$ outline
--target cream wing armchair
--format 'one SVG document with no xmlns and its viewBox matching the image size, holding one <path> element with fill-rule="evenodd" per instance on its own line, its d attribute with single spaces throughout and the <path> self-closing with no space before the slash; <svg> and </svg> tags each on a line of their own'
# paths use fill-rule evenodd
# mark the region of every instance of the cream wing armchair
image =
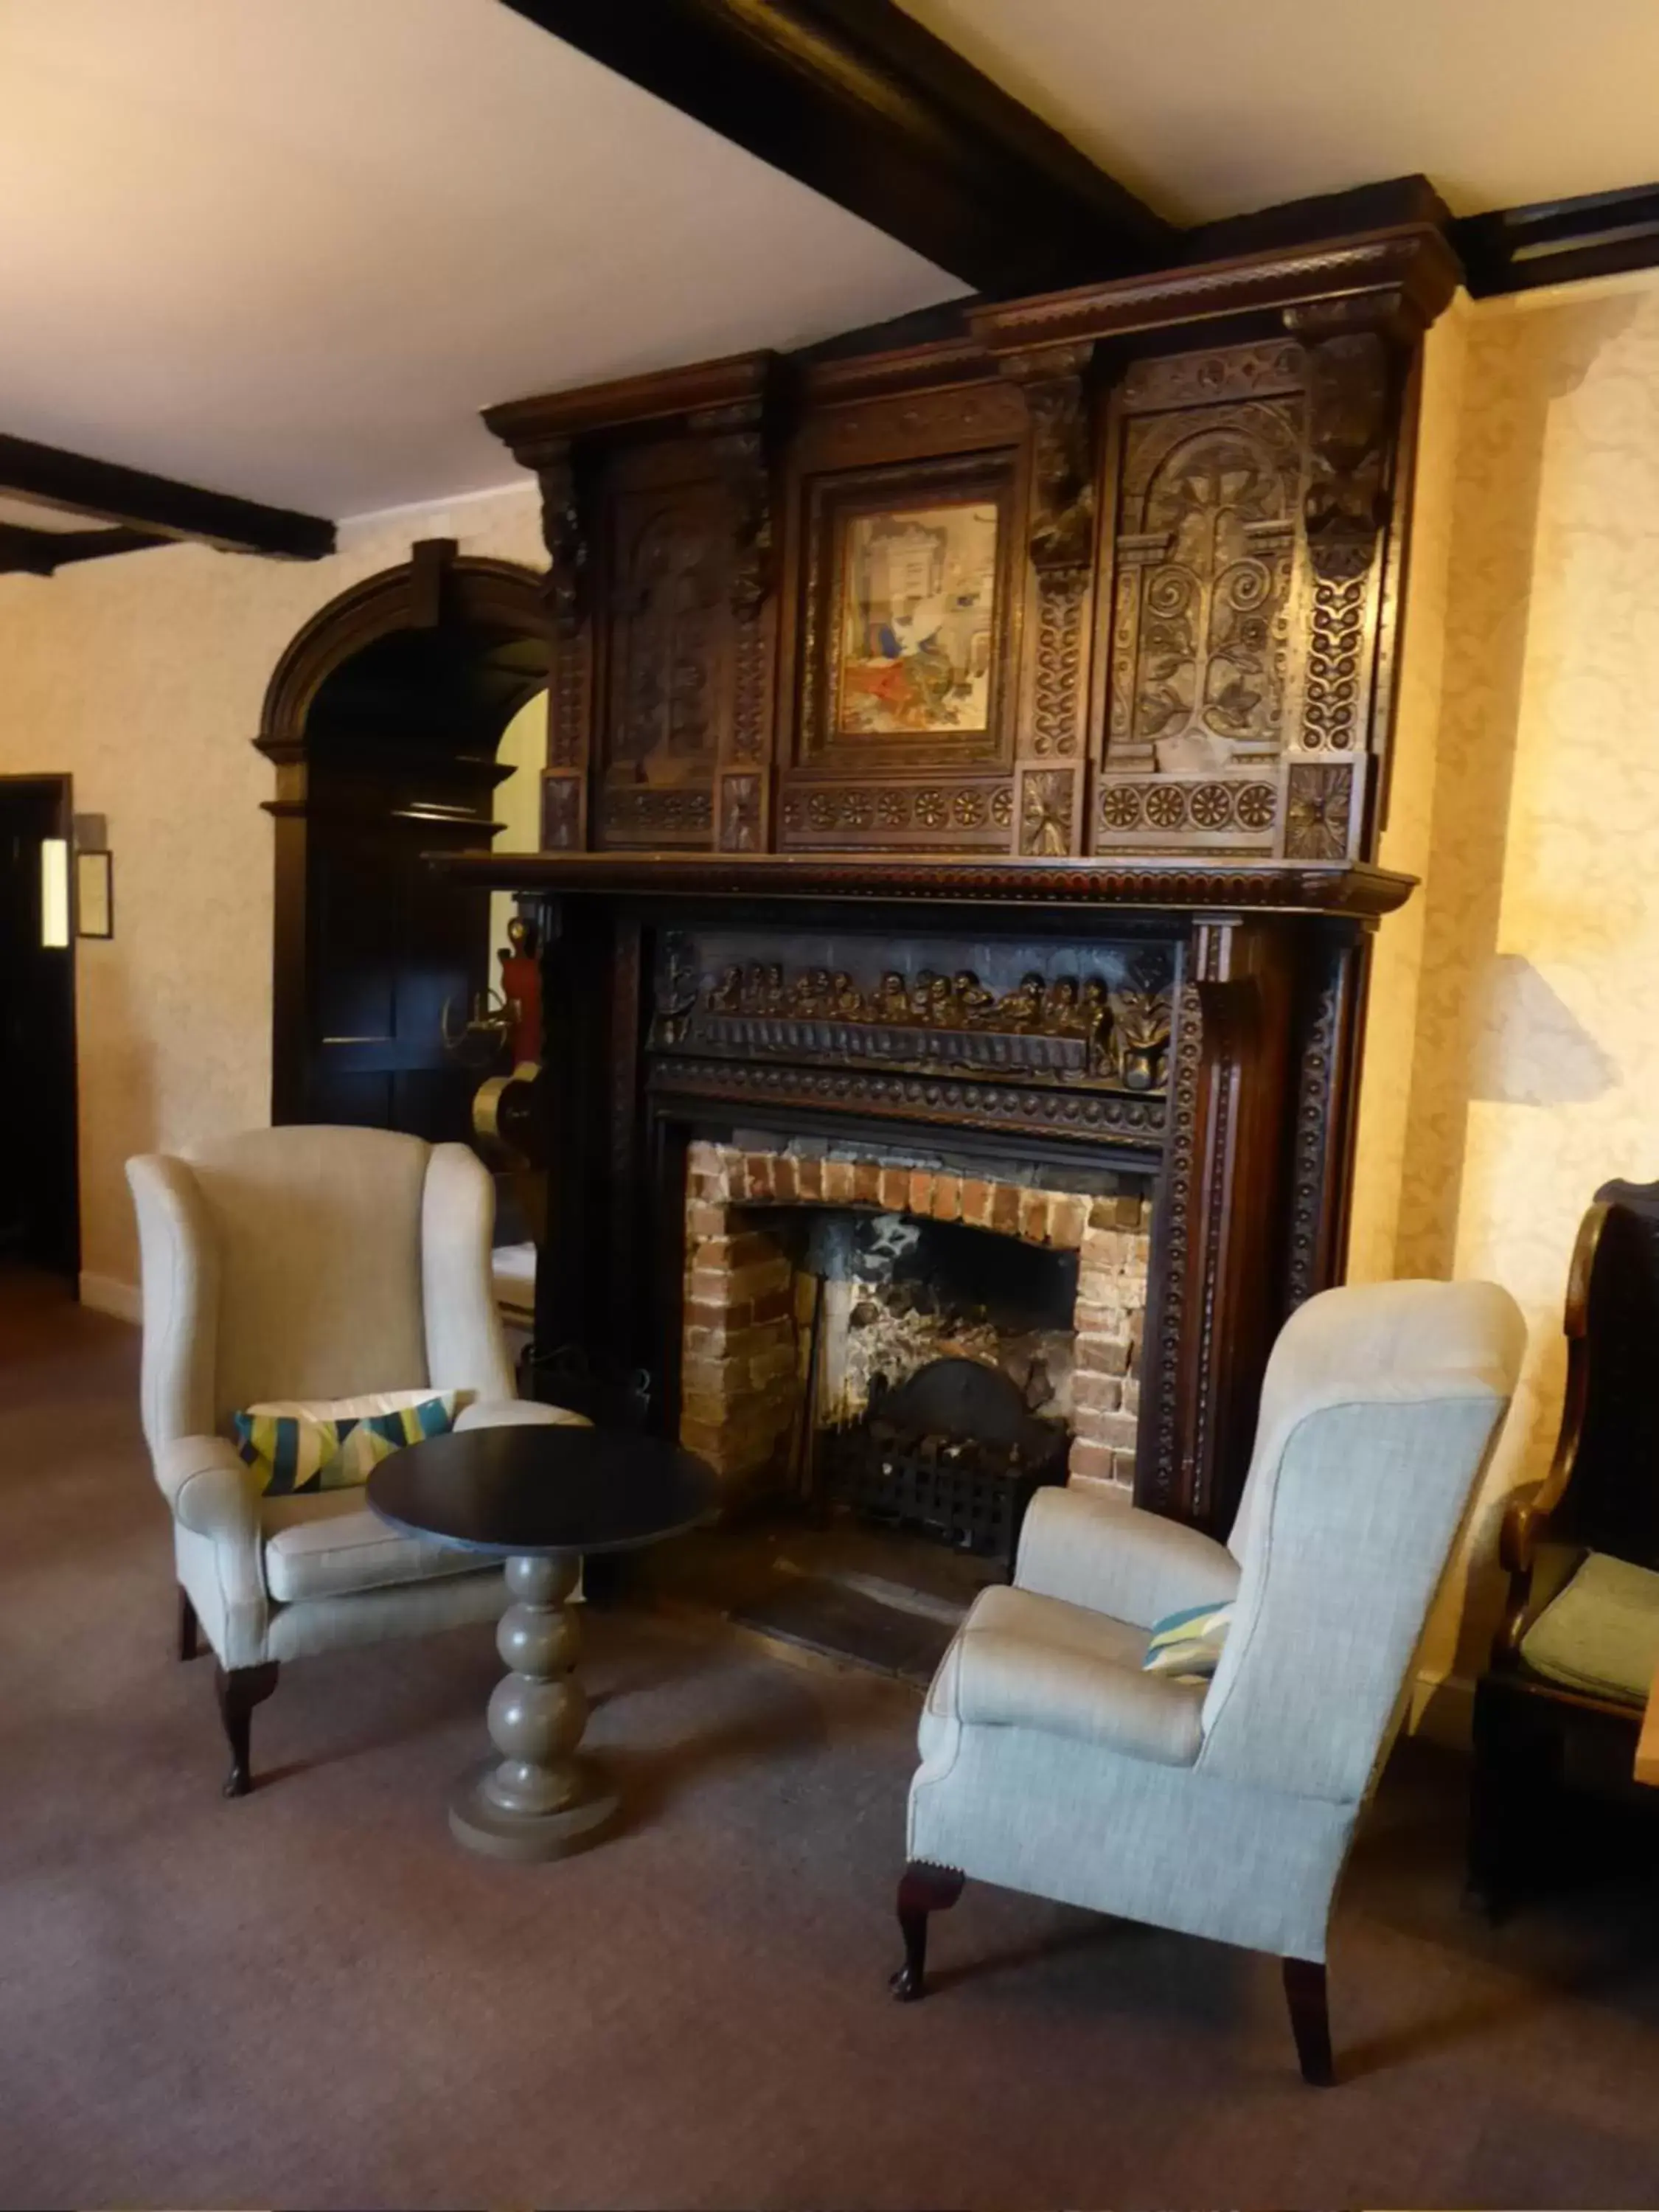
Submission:
<svg viewBox="0 0 1659 2212">
<path fill-rule="evenodd" d="M 966 1876 L 1280 1955 L 1304 2075 L 1323 2085 L 1332 2075 L 1324 1960 L 1333 1896 L 1358 1818 L 1397 1724 L 1428 1610 L 1502 1423 L 1525 1344 L 1519 1310 L 1495 1285 L 1403 1282 L 1334 1290 L 1310 1300 L 1285 1327 L 1268 1364 L 1251 1468 L 1228 1544 L 1141 1510 L 1062 1489 L 1039 1492 L 1024 1522 L 1014 1584 L 982 1592 L 940 1664 L 923 1712 L 898 1907 L 907 1958 L 892 1986 L 901 1998 L 921 1995 L 928 1912 L 954 1904 Z M 1235 1614 L 1214 1680 L 1189 1684 L 1140 1670 L 1149 1629 L 1166 1613 L 1232 1599 Z"/>
<path fill-rule="evenodd" d="M 139 1227 L 143 1303 L 142 1418 L 157 1481 L 173 1514 L 182 1658 L 196 1656 L 198 1625 L 216 1654 L 219 1706 L 232 1753 L 226 1796 L 248 1790 L 250 1711 L 275 1688 L 281 1660 L 497 1617 L 503 1604 L 500 1568 L 472 1568 L 456 1550 L 394 1532 L 369 1510 L 361 1488 L 263 1498 L 232 1443 L 231 1414 L 257 1401 L 316 1401 L 418 1388 L 468 1393 L 456 1426 L 580 1420 L 579 1415 L 515 1398 L 489 1267 L 495 1196 L 489 1175 L 467 1147 L 364 1128 L 298 1126 L 237 1134 L 181 1156 L 143 1155 L 127 1163 Z"/>
</svg>

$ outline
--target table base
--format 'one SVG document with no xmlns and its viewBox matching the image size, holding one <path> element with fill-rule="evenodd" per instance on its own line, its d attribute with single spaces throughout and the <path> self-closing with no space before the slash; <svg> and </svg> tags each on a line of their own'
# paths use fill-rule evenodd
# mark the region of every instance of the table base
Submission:
<svg viewBox="0 0 1659 2212">
<path fill-rule="evenodd" d="M 451 1832 L 468 1848 L 498 1857 L 532 1861 L 558 1857 L 597 1839 L 617 1811 L 618 1796 L 576 1752 L 586 1724 L 586 1703 L 576 1668 L 580 1641 L 578 1616 L 566 1602 L 580 1577 L 580 1558 L 573 1553 L 511 1557 L 504 1573 L 511 1600 L 497 1628 L 497 1650 L 509 1670 L 495 1688 L 488 1709 L 489 1733 L 498 1753 L 465 1776 L 452 1792 L 449 1812 Z"/>
<path fill-rule="evenodd" d="M 582 1771 L 592 1792 L 558 1809 L 543 1814 L 511 1810 L 495 1802 L 488 1788 L 499 1764 L 493 1757 L 482 1761 L 455 1784 L 449 1801 L 449 1823 L 453 1836 L 467 1848 L 484 1855 L 522 1862 L 546 1861 L 572 1854 L 599 1840 L 619 1810 L 620 1797 L 590 1768 Z"/>
</svg>

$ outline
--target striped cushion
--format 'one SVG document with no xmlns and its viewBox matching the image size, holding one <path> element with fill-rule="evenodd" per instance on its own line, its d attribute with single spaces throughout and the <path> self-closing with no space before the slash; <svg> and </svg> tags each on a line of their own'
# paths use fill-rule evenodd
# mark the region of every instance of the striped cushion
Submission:
<svg viewBox="0 0 1659 2212">
<path fill-rule="evenodd" d="M 1141 1663 L 1142 1670 L 1187 1682 L 1207 1680 L 1214 1675 L 1234 1612 L 1234 1601 L 1189 1607 L 1166 1616 L 1154 1625 Z"/>
<path fill-rule="evenodd" d="M 452 1427 L 461 1394 L 414 1391 L 319 1403 L 279 1401 L 254 1405 L 232 1417 L 240 1455 L 255 1474 L 260 1492 L 270 1496 L 312 1492 L 363 1485 L 378 1462 L 404 1444 L 447 1432 Z"/>
</svg>

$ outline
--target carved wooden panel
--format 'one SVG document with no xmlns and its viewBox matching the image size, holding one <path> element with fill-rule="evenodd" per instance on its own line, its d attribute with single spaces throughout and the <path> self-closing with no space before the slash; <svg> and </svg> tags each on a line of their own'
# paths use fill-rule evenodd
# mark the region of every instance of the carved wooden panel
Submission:
<svg viewBox="0 0 1659 2212">
<path fill-rule="evenodd" d="M 890 463 L 951 452 L 986 450 L 1017 446 L 1027 434 L 1027 414 L 1018 392 L 991 372 L 982 356 L 975 356 L 977 379 L 896 393 L 872 388 L 855 401 L 842 396 L 848 383 L 879 386 L 878 365 L 855 361 L 825 365 L 807 382 L 806 410 L 795 440 L 795 462 L 805 475 L 880 461 Z"/>
<path fill-rule="evenodd" d="M 1363 850 L 1391 409 L 1389 357 L 1382 337 L 1308 313 L 1295 317 L 1297 336 L 1134 363 L 1115 396 L 1113 573 L 1101 699 L 1104 752 L 1090 812 L 1093 848 L 1267 854 L 1339 860 Z"/>
<path fill-rule="evenodd" d="M 1006 776 L 920 781 L 842 784 L 803 780 L 787 788 L 781 807 L 782 838 L 787 846 L 951 852 L 1007 852 L 1015 811 L 1014 786 Z"/>
<path fill-rule="evenodd" d="M 1306 562 L 1298 532 L 1308 415 L 1306 356 L 1301 345 L 1287 341 L 1134 363 L 1115 397 L 1114 571 L 1106 679 L 1102 687 L 1105 757 L 1095 797 L 1093 841 L 1097 848 L 1272 853 L 1282 807 L 1282 762 L 1296 729 L 1295 634 Z"/>
<path fill-rule="evenodd" d="M 621 489 L 608 501 L 605 605 L 608 619 L 607 685 L 599 746 L 599 825 L 603 843 L 709 843 L 714 820 L 714 784 L 721 729 L 729 715 L 734 662 L 731 590 L 734 554 L 734 519 L 729 490 L 717 476 L 698 481 Z"/>
</svg>

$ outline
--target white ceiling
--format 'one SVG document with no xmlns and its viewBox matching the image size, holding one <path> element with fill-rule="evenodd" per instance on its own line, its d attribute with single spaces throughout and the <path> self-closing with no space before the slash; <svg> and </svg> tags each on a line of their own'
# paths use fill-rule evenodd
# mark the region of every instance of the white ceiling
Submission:
<svg viewBox="0 0 1659 2212">
<path fill-rule="evenodd" d="M 1426 173 L 1458 215 L 1659 181 L 1659 0 L 900 0 L 906 9 L 1171 220 L 1203 221 L 1414 172 Z"/>
<path fill-rule="evenodd" d="M 476 419 L 483 405 L 539 391 L 767 345 L 788 348 L 952 295 L 963 288 L 915 254 L 489 0 L 0 0 L 0 430 L 283 506 L 340 517 L 512 482 L 515 465 Z"/>
<path fill-rule="evenodd" d="M 495 0 L 0 0 L 0 430 L 266 501 L 340 518 L 511 482 L 513 465 L 477 421 L 481 406 L 536 392 L 768 344 L 785 349 L 953 295 L 963 288 L 917 256 L 538 30 Z M 1174 220 L 1200 220 L 1422 169 L 1462 213 L 1659 179 L 1659 0 L 902 0 L 913 13 Z"/>
</svg>

